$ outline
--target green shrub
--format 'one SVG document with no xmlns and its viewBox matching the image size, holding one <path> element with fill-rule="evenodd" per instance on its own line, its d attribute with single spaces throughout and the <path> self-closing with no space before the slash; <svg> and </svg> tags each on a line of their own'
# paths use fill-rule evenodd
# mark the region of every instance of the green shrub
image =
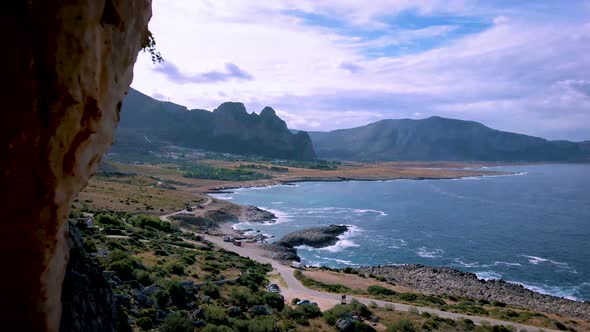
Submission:
<svg viewBox="0 0 590 332">
<path fill-rule="evenodd" d="M 397 294 L 398 293 L 390 289 L 381 286 L 375 285 L 371 285 L 373 286 L 369 286 L 367 290 L 368 290 L 369 294 L 374 295 L 380 295 L 389 296 Z"/>
<path fill-rule="evenodd" d="M 167 291 L 162 289 L 156 291 L 153 296 L 155 299 L 159 307 L 166 307 L 169 301 L 170 297 Z"/>
<path fill-rule="evenodd" d="M 157 310 L 154 308 L 146 308 L 148 309 L 143 309 L 140 311 L 138 316 L 141 317 L 155 318 Z"/>
<path fill-rule="evenodd" d="M 114 226 L 121 227 L 122 223 L 116 215 L 108 214 L 99 214 L 94 217 L 94 221 L 99 224 L 101 225 L 108 226 Z"/>
<path fill-rule="evenodd" d="M 268 304 L 271 308 L 278 309 L 276 310 L 280 311 L 283 309 L 285 305 L 283 297 L 279 294 L 276 293 L 266 292 L 263 297 L 264 303 Z"/>
<path fill-rule="evenodd" d="M 249 320 L 238 320 L 234 321 L 233 326 L 234 330 L 240 332 L 275 332 L 277 329 L 277 324 L 274 318 L 266 316 L 264 317 L 257 317 L 253 319 Z"/>
<path fill-rule="evenodd" d="M 166 269 L 170 274 L 179 275 L 184 275 L 185 273 L 184 267 L 181 263 L 177 261 L 172 261 L 174 262 L 171 262 L 166 265 Z"/>
<path fill-rule="evenodd" d="M 492 300 L 492 304 L 493 306 L 502 307 L 506 307 L 506 303 L 500 301 L 494 300 L 493 302 Z"/>
<path fill-rule="evenodd" d="M 192 322 L 187 318 L 177 312 L 172 312 L 167 316 L 163 322 L 160 327 L 160 331 L 165 332 L 193 332 L 194 328 Z"/>
<path fill-rule="evenodd" d="M 352 293 L 353 291 L 352 289 L 346 286 L 339 284 L 329 284 L 309 278 L 304 275 L 300 270 L 296 270 L 294 274 L 295 277 L 302 282 L 303 285 L 310 288 L 317 288 L 322 289 L 328 292 L 337 293 Z"/>
<path fill-rule="evenodd" d="M 323 313 L 323 316 L 326 321 L 329 325 L 334 325 L 338 319 L 342 317 L 344 315 L 352 313 L 353 310 L 351 305 L 344 305 L 338 304 L 331 309 Z"/>
<path fill-rule="evenodd" d="M 177 305 L 175 306 L 182 308 L 186 306 L 187 300 L 187 294 L 186 290 L 180 283 L 176 281 L 173 281 L 168 284 L 167 289 L 171 301 L 173 305 Z"/>
<path fill-rule="evenodd" d="M 414 293 L 400 293 L 399 295 L 399 299 L 404 301 L 408 301 L 410 302 L 415 301 L 418 297 L 418 295 Z"/>
<path fill-rule="evenodd" d="M 98 249 L 95 243 L 92 239 L 86 238 L 85 237 L 83 245 L 85 250 L 89 253 L 93 253 L 97 252 Z"/>
<path fill-rule="evenodd" d="M 134 273 L 135 269 L 133 266 L 133 262 L 129 259 L 124 259 L 126 260 L 122 260 L 116 261 L 108 265 L 108 270 L 113 271 L 117 274 L 117 276 L 123 280 L 132 280 L 134 277 Z"/>
<path fill-rule="evenodd" d="M 187 254 L 182 255 L 181 260 L 187 265 L 191 265 L 195 263 L 196 261 L 195 256 L 196 255 L 187 253 Z"/>
<path fill-rule="evenodd" d="M 249 288 L 242 286 L 236 286 L 231 291 L 231 297 L 230 299 L 231 303 L 242 308 L 242 309 L 246 310 L 252 306 L 258 304 L 262 304 L 262 300 L 259 299 L 254 292 L 252 292 Z"/>
<path fill-rule="evenodd" d="M 211 283 L 207 282 L 200 288 L 200 292 L 212 298 L 213 299 L 218 299 L 220 296 L 220 290 L 218 286 Z"/>
<path fill-rule="evenodd" d="M 240 169 L 217 168 L 205 165 L 193 165 L 185 167 L 186 172 L 183 175 L 184 177 L 191 178 L 208 179 L 230 181 L 244 181 L 271 178 L 268 175 Z"/>
<path fill-rule="evenodd" d="M 201 332 L 234 332 L 234 329 L 224 325 L 220 326 L 213 325 L 211 324 L 207 324 L 202 330 L 201 328 Z"/>
<path fill-rule="evenodd" d="M 360 316 L 365 317 L 369 317 L 373 314 L 372 313 L 367 306 L 361 303 L 357 300 L 353 299 L 350 304 L 351 308 L 352 306 L 353 311 L 357 312 Z"/>
<path fill-rule="evenodd" d="M 387 332 L 415 332 L 416 330 L 412 322 L 408 320 L 404 319 L 403 319 L 387 327 Z"/>
<path fill-rule="evenodd" d="M 300 299 L 295 297 L 295 298 L 292 299 L 291 302 L 292 305 L 296 305 L 299 301 L 301 301 Z"/>
<path fill-rule="evenodd" d="M 374 328 L 367 324 L 363 322 L 359 321 L 355 321 L 353 322 L 354 326 L 354 331 L 357 332 L 375 332 L 376 330 Z"/>
<path fill-rule="evenodd" d="M 136 325 L 141 329 L 145 331 L 149 330 L 153 328 L 153 323 L 151 319 L 147 317 L 141 317 L 136 320 Z"/>
<path fill-rule="evenodd" d="M 358 274 L 358 271 L 357 270 L 350 267 L 347 267 L 343 269 L 343 272 L 347 274 Z"/>
<path fill-rule="evenodd" d="M 134 276 L 135 280 L 136 280 L 141 284 L 144 286 L 148 286 L 154 283 L 151 277 L 150 273 L 144 270 L 136 270 L 133 272 Z"/>
<path fill-rule="evenodd" d="M 209 323 L 216 325 L 227 325 L 228 323 L 228 316 L 224 309 L 222 307 L 212 306 L 207 306 L 205 309 L 205 320 Z"/>
<path fill-rule="evenodd" d="M 149 228 L 168 233 L 172 232 L 173 228 L 171 222 L 163 221 L 157 218 L 141 215 L 135 215 L 129 220 L 138 227 L 146 229 L 150 229 Z"/>
<path fill-rule="evenodd" d="M 303 305 L 298 305 L 295 311 L 297 311 L 301 312 L 304 317 L 307 318 L 314 318 L 318 317 L 322 315 L 320 308 L 316 305 L 312 304 L 305 304 Z"/>
</svg>

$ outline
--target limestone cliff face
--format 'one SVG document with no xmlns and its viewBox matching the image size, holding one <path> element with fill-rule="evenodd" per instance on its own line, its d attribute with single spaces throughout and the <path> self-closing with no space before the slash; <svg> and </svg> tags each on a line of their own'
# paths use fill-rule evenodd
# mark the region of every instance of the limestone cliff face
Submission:
<svg viewBox="0 0 590 332">
<path fill-rule="evenodd" d="M 60 294 L 66 264 L 68 259 L 64 223 L 74 196 L 84 187 L 104 152 L 111 145 L 119 116 L 122 100 L 132 80 L 133 66 L 146 34 L 148 21 L 151 15 L 151 0 L 97 0 L 93 1 L 73 0 L 32 0 L 28 1 L 12 1 L 4 5 L 2 13 L 3 41 L 5 47 L 1 53 L 4 83 L 0 93 L 3 107 L 0 117 L 2 125 L 0 155 L 0 206 L 3 216 L 0 249 L 5 270 L 2 279 L 0 314 L 5 326 L 17 326 L 24 331 L 58 331 L 61 313 Z"/>
</svg>

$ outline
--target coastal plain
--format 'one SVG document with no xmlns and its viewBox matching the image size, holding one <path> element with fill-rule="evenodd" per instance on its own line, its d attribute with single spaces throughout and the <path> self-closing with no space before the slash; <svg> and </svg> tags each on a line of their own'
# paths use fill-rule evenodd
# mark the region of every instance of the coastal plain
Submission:
<svg viewBox="0 0 590 332">
<path fill-rule="evenodd" d="M 170 162 L 162 163 L 122 163 L 108 160 L 108 171 L 101 171 L 92 178 L 84 191 L 80 193 L 73 206 L 78 210 L 122 212 L 155 216 L 176 222 L 198 233 L 219 236 L 228 234 L 248 240 L 246 236 L 232 228 L 233 223 L 240 221 L 269 221 L 274 216 L 262 214 L 253 207 L 242 206 L 226 201 L 209 197 L 208 193 L 229 191 L 234 188 L 270 186 L 305 181 L 347 181 L 351 180 L 378 181 L 405 179 L 446 179 L 503 175 L 507 173 L 480 170 L 496 164 L 466 163 L 425 163 L 383 162 L 377 163 L 343 162 L 332 169 L 314 169 L 302 167 L 281 166 L 281 171 L 272 170 L 273 163 L 266 162 L 236 161 L 205 159 L 198 163 L 216 169 L 239 170 L 246 168 L 254 169 L 256 173 L 264 175 L 261 179 L 241 181 L 186 177 L 185 165 Z M 372 296 L 365 291 L 369 283 L 397 292 L 410 292 L 430 297 L 430 290 L 410 287 L 368 272 L 363 277 L 330 270 L 310 269 L 300 276 L 300 282 L 315 285 L 312 289 L 325 290 L 326 285 L 343 285 L 345 292 L 359 296 Z M 528 318 L 522 323 L 535 325 L 547 329 L 554 328 L 552 321 L 574 324 L 578 330 L 590 330 L 590 325 L 585 314 L 578 311 L 576 315 L 557 315 L 553 312 L 545 312 L 545 318 Z M 275 255 L 252 242 L 246 245 L 254 253 L 252 259 L 265 262 Z M 456 305 L 452 296 L 444 305 Z M 239 253 L 246 249 L 228 247 Z M 374 301 L 378 301 L 384 297 L 376 296 Z M 318 296 L 318 304 L 323 299 Z M 295 293 L 290 298 L 297 297 Z"/>
</svg>

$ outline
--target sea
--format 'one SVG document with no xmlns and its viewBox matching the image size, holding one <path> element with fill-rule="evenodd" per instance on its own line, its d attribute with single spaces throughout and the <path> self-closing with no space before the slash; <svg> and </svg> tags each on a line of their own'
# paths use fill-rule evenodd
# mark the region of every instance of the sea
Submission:
<svg viewBox="0 0 590 332">
<path fill-rule="evenodd" d="M 275 213 L 279 219 L 273 223 L 239 223 L 233 227 L 274 236 L 268 241 L 273 241 L 287 233 L 309 227 L 336 224 L 350 225 L 350 229 L 335 245 L 318 249 L 303 246 L 297 251 L 307 265 L 337 267 L 416 263 L 432 266 L 445 266 L 474 273 L 481 279 L 502 279 L 538 292 L 580 301 L 590 301 L 590 164 L 556 164 L 495 167 L 483 168 L 487 170 L 512 172 L 511 175 L 472 177 L 443 180 L 409 180 L 322 182 L 307 182 L 258 188 L 244 188 L 212 196 L 241 204 L 254 205 Z"/>
</svg>

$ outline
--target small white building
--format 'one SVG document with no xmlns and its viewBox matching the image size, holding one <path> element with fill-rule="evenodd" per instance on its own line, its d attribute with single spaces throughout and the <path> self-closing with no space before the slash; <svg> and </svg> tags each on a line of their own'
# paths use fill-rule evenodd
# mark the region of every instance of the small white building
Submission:
<svg viewBox="0 0 590 332">
<path fill-rule="evenodd" d="M 228 235 L 224 235 L 223 237 L 223 241 L 226 242 L 233 242 L 234 240 L 234 238 Z"/>
<path fill-rule="evenodd" d="M 303 268 L 303 264 L 300 262 L 292 261 L 290 265 L 292 267 L 297 269 L 301 269 Z"/>
</svg>

